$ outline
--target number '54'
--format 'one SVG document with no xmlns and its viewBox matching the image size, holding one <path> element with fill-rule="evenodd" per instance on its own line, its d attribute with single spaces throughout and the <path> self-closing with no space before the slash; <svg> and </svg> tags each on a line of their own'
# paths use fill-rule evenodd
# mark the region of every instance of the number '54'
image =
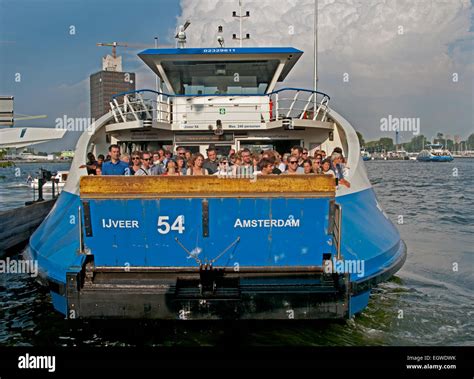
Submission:
<svg viewBox="0 0 474 379">
<path fill-rule="evenodd" d="M 157 231 L 161 234 L 167 234 L 171 231 L 176 231 L 180 234 L 184 233 L 185 228 L 184 223 L 184 215 L 179 215 L 170 226 L 169 217 L 170 216 L 159 216 L 158 218 L 157 227 Z"/>
</svg>

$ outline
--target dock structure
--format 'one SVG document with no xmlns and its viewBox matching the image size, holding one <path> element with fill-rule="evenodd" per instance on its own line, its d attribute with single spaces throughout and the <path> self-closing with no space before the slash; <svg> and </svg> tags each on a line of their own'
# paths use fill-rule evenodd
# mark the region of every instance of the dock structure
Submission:
<svg viewBox="0 0 474 379">
<path fill-rule="evenodd" d="M 57 199 L 50 199 L 52 200 L 41 201 L 19 208 L 17 208 L 0 212 L 0 258 L 4 256 L 15 247 L 20 245 L 28 241 L 31 235 L 42 222 L 51 210 Z"/>
</svg>

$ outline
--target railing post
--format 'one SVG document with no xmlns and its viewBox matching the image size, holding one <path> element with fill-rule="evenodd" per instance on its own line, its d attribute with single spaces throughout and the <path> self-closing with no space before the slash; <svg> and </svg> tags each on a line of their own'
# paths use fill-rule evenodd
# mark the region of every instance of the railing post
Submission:
<svg viewBox="0 0 474 379">
<path fill-rule="evenodd" d="M 275 96 L 275 120 L 278 120 L 279 116 L 279 93 L 276 93 Z"/>
<path fill-rule="evenodd" d="M 171 122 L 171 105 L 170 107 L 171 103 L 169 95 L 167 98 L 167 119 L 170 124 Z"/>
<path fill-rule="evenodd" d="M 291 116 L 290 115 L 296 102 L 300 91 L 298 90 L 296 90 L 296 93 L 294 97 L 290 107 L 288 111 L 286 116 L 287 118 Z"/>
</svg>

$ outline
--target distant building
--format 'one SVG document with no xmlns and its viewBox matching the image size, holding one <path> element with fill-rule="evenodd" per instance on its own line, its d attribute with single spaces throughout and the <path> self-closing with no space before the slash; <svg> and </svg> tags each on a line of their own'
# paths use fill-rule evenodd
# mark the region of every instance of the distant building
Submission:
<svg viewBox="0 0 474 379">
<path fill-rule="evenodd" d="M 102 71 L 95 73 L 90 76 L 90 102 L 91 118 L 98 119 L 105 114 L 110 111 L 110 105 L 111 97 L 118 93 L 136 90 L 135 89 L 135 73 L 127 72 L 122 72 L 122 59 L 120 56 L 115 58 L 109 55 L 108 55 L 102 59 Z"/>
</svg>

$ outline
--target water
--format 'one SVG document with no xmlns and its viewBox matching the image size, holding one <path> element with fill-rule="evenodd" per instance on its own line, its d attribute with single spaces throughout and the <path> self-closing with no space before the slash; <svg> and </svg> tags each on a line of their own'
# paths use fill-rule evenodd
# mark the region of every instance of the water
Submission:
<svg viewBox="0 0 474 379">
<path fill-rule="evenodd" d="M 379 286 L 373 293 L 368 308 L 361 314 L 346 322 L 295 322 L 193 323 L 136 321 L 114 322 L 66 321 L 52 309 L 48 293 L 28 276 L 8 275 L 0 278 L 0 345 L 15 346 L 173 346 L 256 345 L 261 346 L 312 345 L 326 346 L 343 345 L 474 345 L 473 273 L 474 191 L 474 159 L 459 159 L 450 163 L 434 164 L 411 161 L 370 161 L 366 166 L 379 200 L 385 211 L 398 227 L 409 251 L 406 263 L 392 280 Z M 1 169 L 0 174 L 8 177 L 0 180 L 1 208 L 21 205 L 29 190 L 13 186 L 22 181 L 11 177 L 12 169 Z M 56 170 L 68 168 L 57 165 Z"/>
<path fill-rule="evenodd" d="M 58 171 L 69 170 L 70 164 L 68 161 L 63 163 L 18 163 L 13 166 L 5 168 L 0 168 L 0 211 L 11 209 L 23 206 L 25 202 L 33 200 L 33 197 L 38 198 L 37 190 L 35 193 L 27 182 L 28 175 L 34 178 L 38 176 L 40 168 L 42 168 L 53 172 Z M 51 198 L 51 191 L 45 191 L 42 197 L 46 200 Z"/>
</svg>

